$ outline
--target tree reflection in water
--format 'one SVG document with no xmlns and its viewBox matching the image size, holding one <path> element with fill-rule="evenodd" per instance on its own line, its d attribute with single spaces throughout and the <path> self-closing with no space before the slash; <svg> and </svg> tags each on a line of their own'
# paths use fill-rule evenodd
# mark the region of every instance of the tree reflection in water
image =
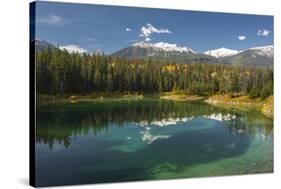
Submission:
<svg viewBox="0 0 281 189">
<path fill-rule="evenodd" d="M 164 127 L 166 122 L 171 122 L 177 125 L 177 121 L 188 121 L 194 118 L 198 118 L 215 119 L 219 121 L 225 121 L 225 127 L 227 132 L 233 134 L 242 136 L 249 135 L 255 137 L 264 137 L 271 136 L 272 132 L 272 120 L 268 119 L 256 111 L 245 112 L 234 110 L 228 110 L 211 106 L 202 102 L 180 102 L 152 99 L 146 99 L 137 101 L 133 100 L 129 101 L 113 101 L 101 103 L 95 102 L 82 102 L 75 104 L 61 104 L 38 107 L 36 127 L 36 142 L 47 144 L 51 150 L 55 143 L 62 144 L 66 149 L 71 143 L 72 137 L 88 135 L 91 130 L 95 136 L 102 131 L 107 131 L 111 127 L 125 127 L 129 123 L 134 123 L 139 126 L 157 124 Z"/>
</svg>

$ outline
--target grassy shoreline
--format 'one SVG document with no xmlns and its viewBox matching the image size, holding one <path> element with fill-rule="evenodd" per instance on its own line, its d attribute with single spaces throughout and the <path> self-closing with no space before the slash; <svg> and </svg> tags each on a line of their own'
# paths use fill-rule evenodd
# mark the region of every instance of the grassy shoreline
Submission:
<svg viewBox="0 0 281 189">
<path fill-rule="evenodd" d="M 207 103 L 211 105 L 227 108 L 236 108 L 241 110 L 250 109 L 255 109 L 260 111 L 265 115 L 273 120 L 274 114 L 273 108 L 274 110 L 273 96 L 270 96 L 265 99 L 258 98 L 252 99 L 248 96 L 238 96 L 234 97 L 229 95 L 213 95 L 215 96 L 211 96 L 204 100 Z"/>
<path fill-rule="evenodd" d="M 107 94 L 103 94 L 83 95 L 49 95 L 37 94 L 36 98 L 38 106 L 39 105 L 43 105 L 61 102 L 66 102 L 75 103 L 80 102 L 95 101 L 114 100 L 140 100 L 144 98 L 144 95 L 140 94 L 113 94 L 111 95 Z"/>
<path fill-rule="evenodd" d="M 141 94 L 137 93 L 129 94 L 112 94 L 104 93 L 88 95 L 59 95 L 55 96 L 53 95 L 49 95 L 37 94 L 37 104 L 40 105 L 55 103 L 60 102 L 68 102 L 72 103 L 92 101 L 117 100 L 141 100 L 145 98 L 155 98 L 164 100 L 181 101 L 203 101 L 208 104 L 225 108 L 234 108 L 238 109 L 243 110 L 255 109 L 260 111 L 269 118 L 273 119 L 274 114 L 273 109 L 273 95 L 265 99 L 255 98 L 257 99 L 252 99 L 248 96 L 244 96 L 218 95 L 208 96 L 204 97 L 204 96 L 193 95 L 179 94 L 175 94 L 171 92 L 165 92 L 167 93 L 155 94 Z"/>
<path fill-rule="evenodd" d="M 160 94 L 160 99 L 170 100 L 179 101 L 199 101 L 204 99 L 206 97 L 195 95 L 190 95 L 180 94 L 176 94 L 169 92 L 164 93 Z"/>
</svg>

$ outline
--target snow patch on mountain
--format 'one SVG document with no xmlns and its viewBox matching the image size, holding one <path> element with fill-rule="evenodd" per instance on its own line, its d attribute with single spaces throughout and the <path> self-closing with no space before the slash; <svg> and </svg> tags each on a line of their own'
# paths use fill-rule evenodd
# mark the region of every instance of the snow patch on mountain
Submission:
<svg viewBox="0 0 281 189">
<path fill-rule="evenodd" d="M 99 48 L 97 49 L 92 53 L 95 55 L 103 56 L 104 54 L 103 50 Z"/>
<path fill-rule="evenodd" d="M 222 48 L 211 50 L 207 50 L 209 51 L 204 52 L 204 54 L 212 56 L 218 58 L 223 57 L 230 56 L 240 53 L 238 52 L 242 52 L 241 51 L 230 49 L 229 49 L 222 47 Z"/>
<path fill-rule="evenodd" d="M 194 53 L 195 55 L 195 50 L 194 52 L 191 48 L 185 47 L 181 47 L 176 45 L 178 44 L 172 44 L 164 42 L 153 43 L 137 42 L 139 43 L 134 43 L 133 46 L 144 48 L 153 48 L 161 50 L 168 51 L 173 52 L 171 51 L 181 52 L 185 52 Z"/>
<path fill-rule="evenodd" d="M 70 53 L 87 53 L 87 50 L 77 45 L 71 44 L 69 45 L 59 46 L 59 49 L 64 50 L 66 50 Z"/>
<path fill-rule="evenodd" d="M 255 54 L 262 56 L 273 57 L 274 55 L 274 47 L 271 45 L 267 45 L 269 46 L 255 47 L 248 49 L 251 50 L 255 52 Z"/>
</svg>

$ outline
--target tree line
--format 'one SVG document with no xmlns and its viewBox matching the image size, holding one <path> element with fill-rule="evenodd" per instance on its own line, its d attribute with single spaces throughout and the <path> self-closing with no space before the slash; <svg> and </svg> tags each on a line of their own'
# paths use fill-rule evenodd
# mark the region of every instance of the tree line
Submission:
<svg viewBox="0 0 281 189">
<path fill-rule="evenodd" d="M 261 68 L 255 67 L 234 67 L 230 65 L 222 64 L 206 64 L 202 63 L 186 64 L 180 64 L 173 62 L 144 59 L 126 59 L 117 57 L 74 53 L 70 53 L 54 48 L 48 48 L 36 53 L 36 89 L 38 94 L 61 95 L 69 95 L 73 94 L 86 95 L 103 92 L 110 93 L 157 93 L 168 92 L 181 93 L 193 95 L 234 94 L 242 94 L 249 95 L 253 98 L 260 97 L 265 98 L 273 94 L 273 70 L 268 67 Z"/>
</svg>

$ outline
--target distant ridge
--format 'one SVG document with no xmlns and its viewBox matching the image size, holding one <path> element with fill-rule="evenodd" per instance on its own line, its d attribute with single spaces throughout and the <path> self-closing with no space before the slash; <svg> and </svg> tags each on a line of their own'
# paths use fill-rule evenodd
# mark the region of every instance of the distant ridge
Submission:
<svg viewBox="0 0 281 189">
<path fill-rule="evenodd" d="M 197 53 L 195 51 L 188 47 L 181 47 L 175 44 L 166 43 L 164 42 L 152 43 L 138 42 L 140 43 L 136 43 L 131 46 L 122 49 L 110 55 L 126 58 L 147 58 L 161 60 L 174 61 L 180 63 L 194 63 L 198 62 L 205 63 L 216 63 L 220 61 L 214 57 L 208 55 Z"/>
<path fill-rule="evenodd" d="M 229 56 L 231 56 L 239 53 L 241 51 L 229 49 L 222 47 L 222 48 L 211 50 L 207 50 L 209 51 L 204 52 L 204 54 L 216 57 L 217 58 Z"/>
<path fill-rule="evenodd" d="M 35 51 L 38 52 L 39 52 L 47 48 L 57 48 L 52 44 L 50 43 L 45 41 L 45 40 L 39 38 L 35 38 L 32 42 L 35 47 Z"/>
<path fill-rule="evenodd" d="M 248 49 L 243 50 L 239 50 L 229 49 L 224 47 L 207 51 L 203 53 L 196 53 L 192 48 L 186 47 L 181 47 L 176 44 L 172 44 L 164 42 L 153 43 L 140 42 L 132 44 L 131 46 L 119 50 L 109 55 L 114 56 L 125 58 L 133 59 L 153 59 L 165 61 L 171 61 L 179 63 L 224 63 L 229 64 L 235 66 L 258 66 L 265 67 L 263 66 L 273 67 L 274 49 L 274 45 L 269 45 L 257 47 L 253 47 Z M 39 52 L 47 48 L 56 48 L 56 46 L 42 39 L 37 38 L 31 42 L 35 45 L 36 52 Z M 92 54 L 99 55 L 105 55 L 101 49 L 96 49 Z"/>
</svg>

